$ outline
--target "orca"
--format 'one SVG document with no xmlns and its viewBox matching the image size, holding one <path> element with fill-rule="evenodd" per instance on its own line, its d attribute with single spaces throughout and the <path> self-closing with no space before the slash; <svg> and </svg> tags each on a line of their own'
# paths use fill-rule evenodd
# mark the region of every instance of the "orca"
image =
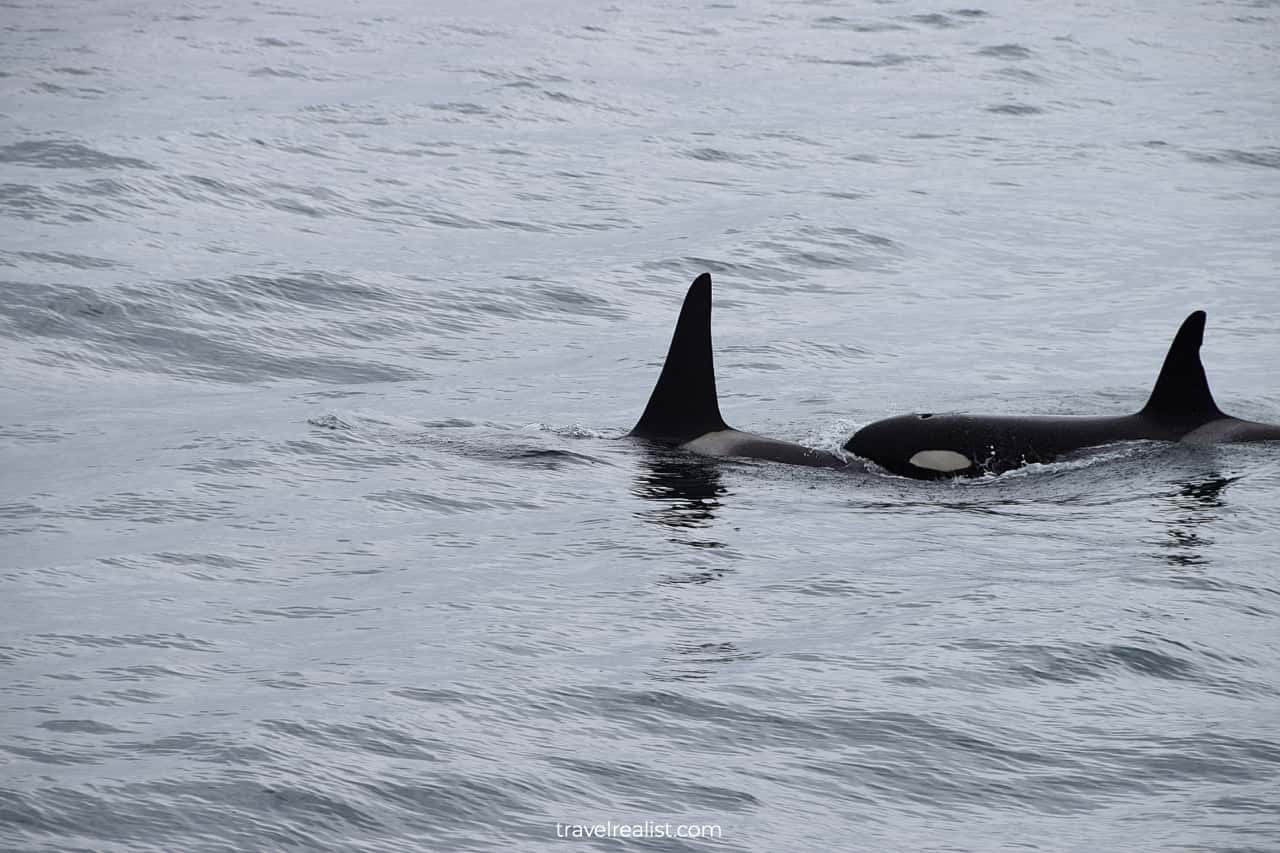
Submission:
<svg viewBox="0 0 1280 853">
<path fill-rule="evenodd" d="M 694 280 L 685 298 L 662 370 L 644 412 L 628 436 L 715 457 L 740 457 L 766 460 L 811 467 L 844 468 L 848 461 L 834 454 L 733 429 L 726 424 L 719 411 L 711 340 L 711 276 L 704 272 Z"/>
<path fill-rule="evenodd" d="M 877 421 L 857 430 L 843 449 L 895 474 L 918 479 L 939 479 L 1001 473 L 1032 463 L 1048 463 L 1073 450 L 1124 441 L 1147 440 L 1194 443 L 1252 442 L 1280 440 L 1280 426 L 1247 421 L 1226 415 L 1217 406 L 1210 391 L 1200 354 L 1206 318 L 1205 311 L 1195 311 L 1185 319 L 1171 345 L 1147 404 L 1135 414 L 1114 417 L 982 416 L 959 414 L 909 414 Z"/>
</svg>

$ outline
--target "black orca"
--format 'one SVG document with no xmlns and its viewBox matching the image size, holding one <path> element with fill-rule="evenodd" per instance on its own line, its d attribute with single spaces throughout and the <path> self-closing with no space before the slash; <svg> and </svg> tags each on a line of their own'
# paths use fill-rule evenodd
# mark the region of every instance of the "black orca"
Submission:
<svg viewBox="0 0 1280 853">
<path fill-rule="evenodd" d="M 1200 357 L 1206 314 L 1197 310 L 1185 319 L 1171 345 L 1149 400 L 1139 413 L 1116 417 L 1046 417 L 980 416 L 957 414 L 910 414 L 873 422 L 857 431 L 845 445 L 845 450 L 899 475 L 921 479 L 976 476 L 1007 471 L 1031 463 L 1046 463 L 1077 449 L 1130 440 L 1153 440 L 1207 443 L 1280 440 L 1280 426 L 1240 420 L 1222 413 L 1212 397 Z"/>
<path fill-rule="evenodd" d="M 756 458 L 803 466 L 836 468 L 845 467 L 847 461 L 833 454 L 732 429 L 724 422 L 718 407 L 711 337 L 711 276 L 705 273 L 695 279 L 686 296 L 660 376 L 642 415 L 629 436 L 712 456 Z"/>
</svg>

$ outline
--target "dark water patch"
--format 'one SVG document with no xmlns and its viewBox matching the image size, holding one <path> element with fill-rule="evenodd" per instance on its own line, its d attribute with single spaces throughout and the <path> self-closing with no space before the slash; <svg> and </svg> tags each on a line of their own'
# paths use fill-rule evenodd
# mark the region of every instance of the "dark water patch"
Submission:
<svg viewBox="0 0 1280 853">
<path fill-rule="evenodd" d="M 491 327 L 494 318 L 513 320 L 554 320 L 558 322 L 572 322 L 577 318 L 621 320 L 627 315 L 613 300 L 570 285 L 551 282 L 534 276 L 510 275 L 503 278 L 510 284 L 440 292 L 429 299 L 433 324 L 440 328 L 462 332 Z"/>
<path fill-rule="evenodd" d="M 62 95 L 74 98 L 91 99 L 97 98 L 107 94 L 106 90 L 92 87 L 82 86 L 67 87 L 47 82 L 38 82 L 33 87 L 34 91 L 50 94 Z"/>
<path fill-rule="evenodd" d="M 976 51 L 976 55 L 1011 60 L 1022 60 L 1029 59 L 1033 55 L 1031 50 L 1019 44 L 1008 43 L 985 47 Z"/>
<path fill-rule="evenodd" d="M 564 92 L 550 90 L 543 91 L 541 96 L 547 99 L 560 103 L 583 105 L 592 105 L 592 102 L 575 97 Z"/>
<path fill-rule="evenodd" d="M 167 694 L 138 688 L 106 690 L 95 696 L 79 696 L 73 697 L 76 703 L 107 707 L 122 707 L 135 704 L 151 705 L 162 702 L 170 698 Z"/>
<path fill-rule="evenodd" d="M 57 442 L 76 434 L 76 432 L 65 427 L 39 424 L 10 423 L 12 424 L 0 424 L 0 438 L 9 439 L 19 442 L 40 444 Z"/>
<path fill-rule="evenodd" d="M 496 38 L 508 38 L 510 34 L 506 30 L 465 24 L 450 23 L 443 26 L 443 29 L 456 33 L 489 39 Z M 475 70 L 475 73 L 487 73 L 481 71 Z M 502 72 L 491 72 L 496 75 Z"/>
<path fill-rule="evenodd" d="M 150 169 L 155 168 L 141 159 L 110 155 L 74 141 L 53 139 L 22 141 L 0 146 L 0 163 L 11 163 L 49 169 L 110 169 L 121 168 Z"/>
<path fill-rule="evenodd" d="M 619 217 L 611 217 L 602 221 L 590 221 L 562 222 L 554 224 L 557 230 L 568 232 L 603 232 L 631 226 L 630 221 Z"/>
<path fill-rule="evenodd" d="M 550 448 L 513 448 L 506 452 L 504 458 L 522 466 L 547 470 L 560 470 L 569 465 L 592 465 L 609 464 L 602 460 L 588 455 L 565 450 Z"/>
<path fill-rule="evenodd" d="M 333 471 L 371 471 L 378 468 L 404 469 L 413 467 L 432 468 L 418 454 L 411 452 L 396 452 L 383 449 L 390 439 L 384 436 L 337 431 L 329 431 L 320 435 L 321 441 L 297 440 L 276 443 L 266 450 L 270 457 L 294 456 L 304 460 L 310 476 L 328 479 Z M 402 440 L 401 444 L 413 444 Z"/>
<path fill-rule="evenodd" d="M 181 552 L 158 552 L 151 556 L 158 564 L 177 566 L 183 568 L 196 567 L 215 570 L 220 574 L 228 571 L 261 569 L 269 566 L 271 561 L 270 557 L 258 557 L 248 559 L 217 553 Z"/>
<path fill-rule="evenodd" d="M 1010 67 L 1006 67 L 995 70 L 994 74 L 1004 78 L 1020 82 L 1031 83 L 1042 83 L 1047 82 L 1047 78 L 1042 75 L 1025 68 Z"/>
<path fill-rule="evenodd" d="M 780 340 L 769 343 L 746 346 L 722 345 L 718 347 L 722 352 L 748 356 L 776 356 L 778 361 L 787 364 L 802 363 L 829 363 L 835 365 L 847 365 L 873 354 L 872 350 L 849 344 L 800 340 Z"/>
<path fill-rule="evenodd" d="M 1113 761 L 1131 767 L 1133 773 L 1171 782 L 1189 782 L 1242 783 L 1274 780 L 1280 773 L 1280 746 L 1272 741 L 1207 732 L 1193 735 L 1173 736 L 1151 735 L 1135 743 L 1126 743 L 1118 738 L 1112 740 L 1113 749 L 1109 751 Z"/>
<path fill-rule="evenodd" d="M 69 202 L 58 198 L 54 192 L 23 184 L 0 184 L 0 214 L 11 216 L 21 219 L 49 224 L 62 224 L 68 222 L 89 222 L 103 217 L 103 211 L 95 206 Z"/>
<path fill-rule="evenodd" d="M 721 162 L 744 163 L 751 162 L 754 158 L 749 156 L 714 148 L 704 147 L 687 150 L 680 153 L 683 156 L 704 162 Z"/>
<path fill-rule="evenodd" d="M 438 434 L 437 429 L 458 429 L 472 427 L 467 421 L 431 424 L 431 432 L 419 434 L 411 439 L 412 444 L 426 445 L 446 452 L 452 455 L 503 466 L 515 465 L 549 471 L 558 471 L 570 466 L 593 465 L 609 465 L 606 461 L 578 452 L 532 444 L 524 438 L 524 432 L 513 435 L 508 431 L 498 434 Z"/>
<path fill-rule="evenodd" d="M 471 146 L 464 145 L 456 142 L 440 141 L 424 141 L 412 143 L 409 147 L 369 146 L 364 149 L 371 152 L 392 154 L 398 156 L 421 157 L 427 156 L 431 157 L 452 158 L 457 157 L 471 150 Z"/>
<path fill-rule="evenodd" d="M 197 673 L 159 665 L 136 665 L 132 666 L 112 667 L 99 670 L 94 674 L 105 682 L 139 682 L 177 678 L 201 680 L 207 680 L 207 676 Z"/>
<path fill-rule="evenodd" d="M 437 103 L 429 105 L 432 110 L 466 116 L 488 115 L 490 111 L 484 106 L 470 102 L 447 102 L 445 103 Z"/>
<path fill-rule="evenodd" d="M 895 53 L 883 53 L 870 58 L 855 58 L 843 59 L 815 58 L 807 60 L 815 64 L 838 65 L 851 67 L 884 68 L 901 66 L 927 59 L 930 57 Z"/>
<path fill-rule="evenodd" d="M 328 160 L 332 160 L 337 159 L 326 145 L 304 145 L 284 143 L 276 143 L 274 147 L 283 152 L 293 154 L 301 154 Z"/>
<path fill-rule="evenodd" d="M 987 112 L 1004 115 L 1021 116 L 1037 115 L 1045 112 L 1042 108 L 1031 105 L 1018 103 L 1005 103 L 1003 104 L 993 105 L 985 108 Z"/>
<path fill-rule="evenodd" d="M 495 779 L 479 771 L 465 774 L 437 771 L 416 779 L 409 773 L 393 781 L 365 782 L 356 783 L 366 796 L 412 815 L 427 816 L 434 842 L 446 848 L 472 838 L 475 825 L 503 827 L 496 835 L 503 839 L 509 838 L 512 828 L 529 819 L 540 822 L 533 830 L 544 836 L 548 834 L 545 822 L 541 822 L 540 804 L 556 800 L 556 792 L 549 784 L 525 779 L 507 773 Z M 450 834 L 460 833 L 455 841 Z"/>
<path fill-rule="evenodd" d="M 562 84 L 571 82 L 569 78 L 532 67 L 527 67 L 521 70 L 505 70 L 470 67 L 449 69 L 458 73 L 476 74 L 488 79 L 534 84 L 545 83 Z"/>
<path fill-rule="evenodd" d="M 941 13 L 925 13 L 908 16 L 908 20 L 914 23 L 938 29 L 949 29 L 961 25 L 946 15 Z"/>
<path fill-rule="evenodd" d="M 36 634 L 33 639 L 43 644 L 51 645 L 62 650 L 69 650 L 69 647 L 92 648 L 112 648 L 141 647 L 201 652 L 216 652 L 217 648 L 213 643 L 183 634 L 158 633 L 105 636 L 86 634 Z"/>
<path fill-rule="evenodd" d="M 345 125 L 350 124 L 378 127 L 388 126 L 393 121 L 386 114 L 365 104 L 339 103 L 337 104 L 317 104 L 304 107 L 299 110 L 309 121 L 325 124 Z"/>
<path fill-rule="evenodd" d="M 445 515 L 475 512 L 522 510 L 535 510 L 543 508 L 531 502 L 493 497 L 483 498 L 463 498 L 406 489 L 393 489 L 367 494 L 365 499 L 379 506 L 396 511 L 424 511 Z"/>
<path fill-rule="evenodd" d="M 364 203 L 369 210 L 378 211 L 378 215 L 364 215 L 360 217 L 371 221 L 413 227 L 421 227 L 425 225 L 467 230 L 490 228 L 489 224 L 483 221 L 470 218 L 454 212 L 407 202 L 400 200 L 377 197 L 368 199 Z"/>
<path fill-rule="evenodd" d="M 896 260 L 902 253 L 901 247 L 892 239 L 848 226 L 827 227 L 804 226 L 789 232 L 778 232 L 773 239 L 756 241 L 749 246 L 759 263 L 791 270 L 800 270 L 805 268 L 870 270 L 879 269 Z M 816 283 L 805 283 L 805 290 L 822 291 L 830 286 Z"/>
<path fill-rule="evenodd" d="M 661 30 L 662 33 L 681 36 L 716 36 L 721 34 L 720 30 L 716 28 L 708 26 L 698 26 L 696 27 L 675 27 L 665 28 Z"/>
<path fill-rule="evenodd" d="M 276 608 L 254 608 L 243 612 L 244 622 L 261 623 L 264 617 L 268 620 L 312 620 L 317 619 L 328 620 L 367 613 L 368 609 L 360 608 L 326 607 L 315 605 L 296 605 Z"/>
<path fill-rule="evenodd" d="M 42 507 L 32 504 L 24 502 L 6 502 L 0 504 L 0 519 L 13 519 L 37 516 L 41 515 L 45 511 Z"/>
<path fill-rule="evenodd" d="M 853 32 L 870 33 L 895 31 L 909 29 L 903 25 L 881 21 L 871 22 L 847 18 L 839 16 L 824 16 L 814 20 L 813 24 L 816 28 L 845 30 Z"/>
<path fill-rule="evenodd" d="M 125 849 L 152 849 L 157 838 L 164 838 L 168 849 L 209 849 L 212 827 L 217 844 L 235 849 L 321 849 L 339 844 L 353 829 L 366 830 L 377 825 L 365 812 L 340 797 L 332 790 L 322 794 L 307 787 L 311 780 L 296 779 L 267 786 L 253 780 L 222 776 L 214 780 L 168 780 L 71 788 L 41 785 L 30 794 L 17 793 L 7 805 L 17 815 L 26 832 L 50 840 L 60 849 L 80 848 L 99 849 L 104 845 L 118 845 Z"/>
<path fill-rule="evenodd" d="M 195 521 L 206 521 L 235 517 L 238 503 L 230 500 L 209 501 L 197 499 L 188 495 L 165 494 L 147 494 L 123 492 L 108 498 L 98 499 L 88 504 L 58 511 L 52 514 L 62 517 L 102 521 L 125 521 L 146 524 L 162 525 L 171 523 L 176 520 Z"/>
<path fill-rule="evenodd" d="M 215 457 L 194 462 L 186 463 L 175 466 L 174 470 L 203 474 L 224 475 L 244 475 L 250 472 L 259 472 L 268 470 L 277 466 L 274 461 L 266 459 L 255 459 L 231 457 Z M 240 485 L 248 487 L 245 483 Z"/>
<path fill-rule="evenodd" d="M 87 181 L 61 183 L 55 188 L 60 197 L 56 201 L 64 212 L 63 217 L 68 221 L 85 222 L 100 220 L 129 221 L 140 211 L 146 212 L 172 204 L 165 178 L 141 178 L 131 175 L 127 180 L 119 178 L 98 178 Z"/>
<path fill-rule="evenodd" d="M 388 340 L 413 334 L 414 329 L 374 308 L 382 302 L 412 301 L 411 295 L 376 284 L 326 274 L 304 273 L 271 277 L 244 275 L 218 280 L 197 279 L 100 289 L 30 285 L 14 289 L 14 297 L 0 304 L 0 317 L 7 317 L 21 336 L 65 341 L 70 350 L 41 349 L 33 360 L 61 366 L 70 360 L 234 382 L 292 378 L 350 382 L 395 381 L 424 375 L 410 366 L 384 362 L 371 353 L 361 359 L 358 347 L 363 341 L 386 348 Z M 449 357 L 425 343 L 390 351 L 392 358 Z"/>
<path fill-rule="evenodd" d="M 137 755 L 178 756 L 185 760 L 199 761 L 223 767 L 231 765 L 242 766 L 259 765 L 280 760 L 285 757 L 281 751 L 260 746 L 238 743 L 226 732 L 183 732 L 148 740 L 122 740 L 113 744 L 115 750 L 122 755 Z"/>
<path fill-rule="evenodd" d="M 1213 152 L 1189 152 L 1188 156 L 1194 161 L 1206 163 L 1228 165 L 1240 165 L 1280 169 L 1280 147 L 1264 147 L 1253 150 L 1226 149 Z"/>
<path fill-rule="evenodd" d="M 326 213 L 321 209 L 298 201 L 294 199 L 282 198 L 275 198 L 266 201 L 268 207 L 288 213 L 292 213 L 314 218 L 325 217 Z"/>
<path fill-rule="evenodd" d="M 793 713 L 767 711 L 756 702 L 736 703 L 694 697 L 692 691 L 658 690 L 641 691 L 597 687 L 553 691 L 548 698 L 557 716 L 603 718 L 633 727 L 681 748 L 702 752 L 750 755 L 760 751 L 799 750 L 822 759 L 802 760 L 796 765 L 815 778 L 840 781 L 875 797 L 907 798 L 914 802 L 943 802 L 972 805 L 995 798 L 1018 805 L 1055 803 L 1063 785 L 1054 781 L 1073 778 L 1076 763 L 1059 755 L 1045 754 L 1033 745 L 1014 747 L 1001 735 L 983 735 L 914 714 L 817 704 Z M 1143 786 L 1140 780 L 1117 780 L 1117 789 L 1131 792 Z M 1087 790 L 1093 782 L 1082 769 L 1076 783 Z M 1090 807 L 1082 796 L 1069 807 L 1074 811 Z M 1036 778 L 1039 784 L 1023 789 L 1018 782 Z M 993 780 L 990 785 L 974 786 L 977 779 Z"/>
<path fill-rule="evenodd" d="M 716 814 L 748 811 L 762 804 L 749 792 L 699 783 L 671 772 L 663 772 L 656 768 L 632 761 L 550 756 L 546 762 L 576 776 L 588 790 L 627 802 L 629 807 L 658 813 L 675 808 L 682 810 L 706 810 Z"/>
<path fill-rule="evenodd" d="M 554 229 L 534 223 L 505 219 L 494 219 L 489 221 L 489 224 L 495 227 L 523 231 L 533 233 L 549 233 Z"/>
<path fill-rule="evenodd" d="M 100 735 L 123 734 L 128 731 L 98 721 L 85 719 L 63 719 L 47 720 L 37 724 L 38 728 L 64 733 Z"/>
<path fill-rule="evenodd" d="M 316 721 L 302 722 L 279 720 L 267 720 L 259 725 L 273 735 L 296 740 L 309 747 L 315 746 L 346 752 L 375 755 L 408 760 L 436 762 L 457 750 L 446 741 L 404 731 L 385 721 L 365 719 L 357 726 Z"/>
<path fill-rule="evenodd" d="M 694 256 L 655 261 L 651 261 L 640 264 L 642 270 L 662 273 L 655 280 L 661 282 L 666 288 L 670 286 L 670 273 L 674 272 L 679 278 L 691 279 L 704 272 L 733 277 L 740 280 L 749 280 L 759 282 L 788 282 L 796 280 L 798 276 L 795 272 L 779 266 L 730 262 Z"/>
<path fill-rule="evenodd" d="M 999 668 L 1021 678 L 1039 681 L 1070 683 L 1097 679 L 1108 673 L 1124 670 L 1132 674 L 1173 681 L 1202 681 L 1207 675 L 1202 668 L 1188 660 L 1163 652 L 1133 645 L 1097 645 L 1084 643 L 1057 645 L 990 644 L 983 642 L 971 642 L 962 645 L 996 653 Z"/>
<path fill-rule="evenodd" d="M 441 688 L 403 688 L 389 691 L 392 695 L 428 704 L 449 704 L 470 702 L 472 697 L 468 694 L 457 690 Z"/>
<path fill-rule="evenodd" d="M 0 251 L 0 263 L 12 265 L 7 262 L 8 258 L 46 264 L 63 265 L 82 270 L 119 268 L 126 265 L 107 259 L 74 253 L 21 251 L 9 252 Z"/>
<path fill-rule="evenodd" d="M 456 455 L 502 465 L 517 465 L 521 467 L 549 471 L 559 471 L 571 466 L 594 465 L 608 465 L 607 461 L 584 454 L 562 449 L 535 446 L 505 438 L 496 440 L 472 439 L 432 436 L 420 436 L 418 442 L 440 448 Z"/>
<path fill-rule="evenodd" d="M 265 196 L 262 190 L 239 185 L 230 181 L 192 174 L 169 176 L 165 178 L 165 190 L 184 201 L 214 203 L 229 206 L 261 202 Z M 99 194 L 119 196 L 121 187 L 98 187 L 93 194 Z"/>
<path fill-rule="evenodd" d="M 307 79 L 308 75 L 303 72 L 285 68 L 266 66 L 262 66 L 250 70 L 246 72 L 249 77 L 261 78 Z"/>
<path fill-rule="evenodd" d="M 102 761 L 96 754 L 82 750 L 73 749 L 65 744 L 53 744 L 33 741 L 30 737 L 19 736 L 8 742 L 0 741 L 0 751 L 41 765 L 62 766 L 94 766 Z M 37 745 L 26 746 L 27 741 Z M 5 764 L 12 763 L 6 760 Z"/>
<path fill-rule="evenodd" d="M 805 146 L 826 147 L 826 143 L 794 131 L 765 131 L 751 134 L 750 139 L 781 140 L 785 142 L 798 143 Z"/>
</svg>

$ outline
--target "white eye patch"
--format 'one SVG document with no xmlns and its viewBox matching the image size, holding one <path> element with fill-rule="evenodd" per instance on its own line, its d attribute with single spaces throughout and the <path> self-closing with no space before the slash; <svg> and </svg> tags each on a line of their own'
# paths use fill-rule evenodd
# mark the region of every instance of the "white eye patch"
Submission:
<svg viewBox="0 0 1280 853">
<path fill-rule="evenodd" d="M 915 453 L 909 460 L 910 464 L 920 468 L 941 472 L 952 472 L 961 470 L 971 467 L 972 463 L 970 459 L 961 453 L 949 450 L 926 450 Z"/>
</svg>

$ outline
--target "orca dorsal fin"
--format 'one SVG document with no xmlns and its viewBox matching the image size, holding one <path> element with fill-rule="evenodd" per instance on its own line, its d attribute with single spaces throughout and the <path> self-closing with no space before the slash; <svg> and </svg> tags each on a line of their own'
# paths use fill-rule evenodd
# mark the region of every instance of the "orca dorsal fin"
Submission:
<svg viewBox="0 0 1280 853">
<path fill-rule="evenodd" d="M 637 437 L 682 443 L 710 432 L 728 429 L 719 412 L 715 381 L 711 334 L 711 276 L 704 272 L 694 280 L 685 298 L 663 368 L 644 412 L 630 434 Z"/>
<path fill-rule="evenodd" d="M 1189 315 L 1179 329 L 1169 349 L 1149 400 L 1140 413 L 1144 415 L 1177 419 L 1196 418 L 1208 420 L 1224 416 L 1217 406 L 1210 391 L 1200 354 L 1206 318 L 1205 312 L 1201 310 Z"/>
</svg>

